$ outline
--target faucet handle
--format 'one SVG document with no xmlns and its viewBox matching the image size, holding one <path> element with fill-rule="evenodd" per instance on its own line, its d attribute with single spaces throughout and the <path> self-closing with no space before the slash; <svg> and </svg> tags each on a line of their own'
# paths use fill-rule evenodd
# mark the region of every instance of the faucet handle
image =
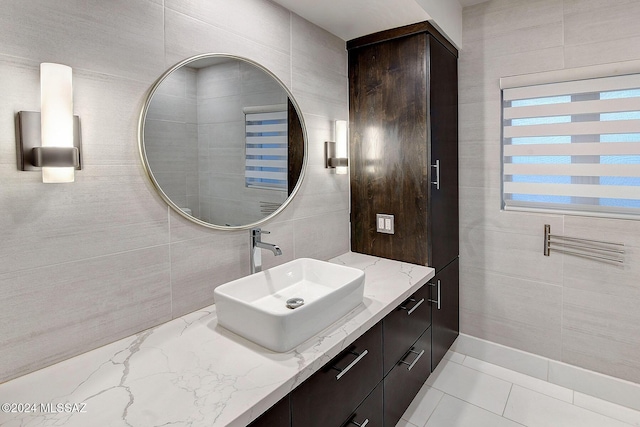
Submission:
<svg viewBox="0 0 640 427">
<path fill-rule="evenodd" d="M 262 234 L 270 234 L 270 232 L 266 230 L 262 230 L 261 228 L 257 227 L 251 229 L 251 236 L 259 239 Z"/>
</svg>

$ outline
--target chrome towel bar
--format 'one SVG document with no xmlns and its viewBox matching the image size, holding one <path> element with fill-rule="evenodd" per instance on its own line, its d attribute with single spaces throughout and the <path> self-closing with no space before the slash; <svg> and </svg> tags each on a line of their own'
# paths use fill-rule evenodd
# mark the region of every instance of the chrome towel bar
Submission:
<svg viewBox="0 0 640 427">
<path fill-rule="evenodd" d="M 551 251 L 600 261 L 620 264 L 624 264 L 624 255 L 625 253 L 624 244 L 565 236 L 551 234 L 550 225 L 545 223 L 544 230 L 544 255 L 549 256 Z"/>
</svg>

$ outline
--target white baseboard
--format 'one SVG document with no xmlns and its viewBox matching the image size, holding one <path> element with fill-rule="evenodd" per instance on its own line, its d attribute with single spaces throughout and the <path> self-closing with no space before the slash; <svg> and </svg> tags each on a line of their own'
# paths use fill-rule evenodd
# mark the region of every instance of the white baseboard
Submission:
<svg viewBox="0 0 640 427">
<path fill-rule="evenodd" d="M 640 411 L 640 384 L 620 379 L 526 352 L 461 333 L 451 348 L 452 351 L 518 372 L 592 396 Z"/>
</svg>

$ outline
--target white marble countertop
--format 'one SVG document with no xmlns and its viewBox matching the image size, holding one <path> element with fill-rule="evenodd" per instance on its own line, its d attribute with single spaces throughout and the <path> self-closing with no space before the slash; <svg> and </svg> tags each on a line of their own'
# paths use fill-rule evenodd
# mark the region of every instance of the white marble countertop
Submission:
<svg viewBox="0 0 640 427">
<path fill-rule="evenodd" d="M 214 305 L 97 349 L 0 385 L 0 426 L 127 426 L 144 427 L 169 425 L 178 426 L 245 426 L 301 383 L 433 277 L 434 269 L 355 253 L 348 253 L 330 260 L 335 263 L 351 266 L 365 271 L 364 301 L 361 305 L 314 337 L 287 353 L 274 353 L 250 342 L 218 326 Z M 19 412 L 6 412 L 7 404 L 17 404 L 10 408 Z"/>
</svg>

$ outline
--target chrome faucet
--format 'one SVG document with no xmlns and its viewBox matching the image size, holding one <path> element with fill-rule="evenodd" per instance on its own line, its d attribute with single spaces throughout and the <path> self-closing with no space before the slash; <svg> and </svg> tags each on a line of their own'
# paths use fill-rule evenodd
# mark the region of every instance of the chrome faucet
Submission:
<svg viewBox="0 0 640 427">
<path fill-rule="evenodd" d="M 275 256 L 281 255 L 282 253 L 281 249 L 277 245 L 264 242 L 261 239 L 262 234 L 270 234 L 270 232 L 262 230 L 259 228 L 254 228 L 250 230 L 251 248 L 250 256 L 251 266 L 251 274 L 262 271 L 261 249 L 267 249 L 272 251 Z"/>
</svg>

